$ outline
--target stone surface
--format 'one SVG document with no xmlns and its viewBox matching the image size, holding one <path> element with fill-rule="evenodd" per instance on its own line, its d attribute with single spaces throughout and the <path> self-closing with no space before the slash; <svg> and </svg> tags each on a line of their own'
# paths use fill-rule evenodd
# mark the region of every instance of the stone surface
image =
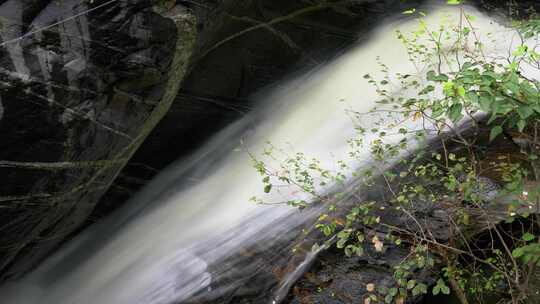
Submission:
<svg viewBox="0 0 540 304">
<path fill-rule="evenodd" d="M 498 248 L 503 251 L 503 246 L 497 239 L 493 240 L 493 232 L 487 232 L 490 227 L 497 226 L 509 236 L 514 236 L 522 234 L 523 223 L 515 223 L 515 228 L 504 222 L 509 219 L 508 204 L 516 199 L 515 195 L 505 195 L 501 188 L 502 179 L 496 175 L 491 178 L 480 176 L 475 190 L 482 208 L 470 205 L 465 201 L 461 202 L 470 216 L 470 223 L 457 225 L 455 209 L 452 205 L 444 202 L 425 202 L 416 200 L 407 212 L 398 211 L 390 204 L 385 203 L 384 196 L 389 194 L 384 181 L 379 179 L 368 192 L 360 190 L 354 197 L 362 197 L 361 201 L 376 201 L 378 207 L 385 206 L 376 213 L 382 223 L 369 226 L 360 225 L 356 228 L 364 233 L 367 240 L 376 235 L 383 243 L 383 252 L 377 252 L 371 242 L 364 245 L 364 256 L 348 258 L 343 253 L 343 249 L 339 250 L 334 247 L 320 254 L 313 266 L 296 282 L 284 304 L 343 304 L 362 303 L 370 295 L 365 286 L 371 283 L 378 287 L 383 286 L 389 289 L 397 286 L 393 267 L 405 261 L 414 251 L 414 246 L 417 241 L 408 234 L 412 233 L 430 241 L 429 245 L 438 244 L 454 247 L 464 246 L 460 238 L 464 237 L 476 248 Z M 476 132 L 466 127 L 462 135 L 468 138 L 474 137 L 478 140 L 474 149 L 480 165 L 501 155 L 512 155 L 519 157 L 520 147 L 512 143 L 512 139 L 501 136 L 492 142 L 488 140 L 489 128 L 482 125 Z M 433 286 L 441 269 L 446 266 L 446 261 L 434 245 L 429 249 L 435 263 L 432 269 L 414 269 L 411 278 L 428 286 Z M 406 298 L 405 303 L 432 303 L 433 299 L 429 298 L 422 301 L 422 297 Z M 403 239 L 399 246 L 384 238 L 391 232 Z M 452 152 L 458 155 L 463 152 L 460 145 L 451 144 L 446 147 Z M 540 210 L 524 207 L 515 212 L 537 214 Z M 435 300 L 451 303 L 460 303 L 453 297 L 442 297 Z M 432 150 L 442 152 L 437 140 L 428 145 Z M 490 295 L 493 300 L 499 300 L 507 291 L 505 287 L 501 293 Z M 525 183 L 525 190 L 530 191 L 538 187 L 537 183 Z M 537 269 L 535 269 L 530 286 L 538 282 Z M 423 182 L 423 186 L 437 190 L 437 183 L 429 184 Z M 485 258 L 480 249 L 471 253 Z M 533 292 L 529 301 L 533 302 L 539 297 Z M 403 171 L 398 167 L 390 169 L 394 172 Z M 488 169 L 479 171 L 489 173 Z M 457 232 L 459 228 L 459 238 Z"/>
<path fill-rule="evenodd" d="M 131 156 L 168 109 L 175 96 L 186 69 L 196 37 L 194 16 L 181 6 L 174 8 L 168 2 L 147 0 L 85 1 L 1 0 L 0 5 L 0 200 L 0 273 L 3 279 L 24 273 L 56 247 L 58 243 L 80 226 L 92 212 L 99 199 Z"/>
<path fill-rule="evenodd" d="M 348 258 L 336 249 L 323 253 L 312 268 L 295 286 L 292 290 L 288 300 L 283 303 L 298 304 L 312 304 L 316 303 L 335 304 L 364 303 L 363 300 L 369 296 L 368 284 L 373 284 L 375 290 L 382 287 L 389 289 L 396 286 L 393 276 L 393 267 L 400 263 L 409 253 L 406 249 L 390 246 L 383 254 L 377 253 L 373 250 L 363 257 L 356 257 Z M 430 273 L 417 271 L 411 278 L 430 284 L 434 283 L 434 278 Z M 417 301 L 419 299 L 409 299 L 408 303 Z"/>
</svg>

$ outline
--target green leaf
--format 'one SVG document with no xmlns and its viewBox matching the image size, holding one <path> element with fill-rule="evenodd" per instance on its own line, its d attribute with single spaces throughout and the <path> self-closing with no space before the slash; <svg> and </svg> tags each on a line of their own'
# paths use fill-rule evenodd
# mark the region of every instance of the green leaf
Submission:
<svg viewBox="0 0 540 304">
<path fill-rule="evenodd" d="M 515 75 L 516 74 L 513 74 L 511 75 L 515 77 L 512 77 L 504 84 L 506 88 L 510 90 L 513 94 L 517 95 L 521 92 L 520 91 L 519 81 Z"/>
<path fill-rule="evenodd" d="M 454 88 L 455 85 L 454 84 L 452 81 L 445 81 L 443 85 L 443 89 L 444 93 L 448 96 L 453 96 L 455 95 Z"/>
<path fill-rule="evenodd" d="M 509 69 L 514 72 L 518 70 L 517 69 L 519 66 L 518 62 L 516 61 L 512 61 L 508 66 Z"/>
<path fill-rule="evenodd" d="M 457 92 L 459 96 L 464 97 L 465 97 L 466 90 L 465 89 L 463 86 L 459 86 L 458 88 L 457 86 Z"/>
<path fill-rule="evenodd" d="M 450 293 L 450 289 L 449 288 L 446 284 L 443 279 L 439 279 L 437 282 L 436 286 L 434 287 L 432 291 L 434 296 L 440 293 L 441 292 L 444 294 L 448 294 Z"/>
<path fill-rule="evenodd" d="M 468 92 L 466 96 L 467 96 L 468 100 L 470 100 L 472 103 L 477 104 L 479 103 L 479 99 L 478 95 L 474 92 Z"/>
<path fill-rule="evenodd" d="M 444 294 L 448 295 L 450 294 L 450 290 L 448 286 L 444 285 L 446 286 L 441 286 L 441 292 Z"/>
<path fill-rule="evenodd" d="M 536 238 L 533 234 L 529 233 L 525 233 L 522 237 L 523 240 L 527 242 L 529 242 L 535 239 Z"/>
<path fill-rule="evenodd" d="M 528 50 L 528 46 L 526 45 L 521 45 L 511 54 L 514 56 L 523 56 Z"/>
<path fill-rule="evenodd" d="M 435 80 L 441 82 L 449 81 L 447 80 L 449 79 L 447 75 L 443 74 L 439 74 L 439 75 L 435 77 Z"/>
<path fill-rule="evenodd" d="M 453 122 L 457 122 L 458 121 L 463 117 L 462 112 L 463 108 L 462 104 L 455 104 L 449 108 L 449 117 Z"/>
<path fill-rule="evenodd" d="M 507 114 L 513 110 L 513 109 L 512 105 L 507 102 L 507 101 L 499 99 L 495 99 L 491 106 L 492 107 L 492 111 L 493 113 L 502 114 Z"/>
<path fill-rule="evenodd" d="M 264 191 L 265 193 L 269 193 L 271 191 L 272 187 L 272 186 L 271 184 L 267 184 L 266 186 L 265 184 Z"/>
<path fill-rule="evenodd" d="M 344 252 L 347 257 L 351 257 L 352 255 L 355 251 L 355 246 L 353 245 L 347 245 L 345 248 Z"/>
<path fill-rule="evenodd" d="M 532 115 L 534 113 L 532 108 L 526 105 L 524 105 L 517 108 L 517 111 L 519 115 L 522 119 L 526 119 Z"/>
<path fill-rule="evenodd" d="M 323 230 L 322 230 L 325 236 L 330 236 L 332 232 L 332 230 L 330 226 L 329 225 L 325 225 L 323 228 Z"/>
<path fill-rule="evenodd" d="M 356 255 L 360 257 L 363 256 L 364 252 L 364 251 L 363 247 L 359 246 L 357 246 L 355 251 Z"/>
<path fill-rule="evenodd" d="M 427 86 L 417 94 L 421 95 L 424 95 L 429 93 L 435 90 L 435 87 L 431 85 L 429 85 Z"/>
<path fill-rule="evenodd" d="M 524 120 L 519 120 L 517 123 L 518 130 L 521 132 L 525 129 L 526 125 L 526 121 Z"/>
<path fill-rule="evenodd" d="M 457 5 L 461 4 L 461 0 L 448 0 L 447 3 L 447 4 L 452 5 Z"/>
<path fill-rule="evenodd" d="M 449 79 L 447 75 L 443 74 L 437 74 L 435 71 L 431 70 L 426 73 L 426 79 L 430 81 L 439 82 L 445 82 Z"/>
<path fill-rule="evenodd" d="M 462 65 L 462 70 L 464 71 L 469 69 L 474 66 L 474 64 L 468 61 L 466 63 L 465 61 Z"/>
<path fill-rule="evenodd" d="M 470 19 L 468 20 L 471 21 L 475 21 L 476 19 L 477 18 L 473 15 L 468 15 L 467 13 L 466 18 Z"/>
<path fill-rule="evenodd" d="M 493 100 L 490 96 L 481 96 L 479 100 L 479 105 L 481 110 L 485 112 L 489 112 L 491 109 L 491 104 Z"/>
<path fill-rule="evenodd" d="M 492 141 L 499 135 L 503 132 L 503 130 L 501 126 L 496 126 L 491 129 L 490 134 L 489 140 Z"/>
<path fill-rule="evenodd" d="M 512 255 L 514 258 L 518 258 L 524 255 L 525 251 L 523 247 L 519 247 L 515 249 L 514 249 L 512 253 Z"/>
<path fill-rule="evenodd" d="M 413 296 L 416 296 L 422 294 L 426 294 L 427 292 L 427 287 L 426 285 L 422 283 L 418 283 L 413 289 L 412 292 Z"/>
<path fill-rule="evenodd" d="M 430 81 L 434 81 L 434 78 L 436 75 L 435 71 L 431 70 L 427 72 L 426 75 L 426 79 Z"/>
</svg>

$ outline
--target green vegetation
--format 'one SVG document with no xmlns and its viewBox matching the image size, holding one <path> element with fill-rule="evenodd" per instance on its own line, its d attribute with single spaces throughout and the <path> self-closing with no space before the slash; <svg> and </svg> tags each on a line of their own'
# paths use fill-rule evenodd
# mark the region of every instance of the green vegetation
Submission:
<svg viewBox="0 0 540 304">
<path fill-rule="evenodd" d="M 252 156 L 255 168 L 261 173 L 266 194 L 281 185 L 293 185 L 316 201 L 327 203 L 327 211 L 320 215 L 315 227 L 348 256 L 363 254 L 367 245 L 380 252 L 390 242 L 399 246 L 406 244 L 412 248 L 409 257 L 394 269 L 395 287 L 390 289 L 370 285 L 365 303 L 404 303 L 406 298 L 430 292 L 434 295 L 454 293 L 462 303 L 483 303 L 481 294 L 496 292 L 503 285 L 505 294 L 500 303 L 525 303 L 535 289 L 530 287 L 531 275 L 540 264 L 540 218 L 538 214 L 529 214 L 540 206 L 540 137 L 540 81 L 528 78 L 525 70 L 540 69 L 540 57 L 533 39 L 540 34 L 540 19 L 534 14 L 530 20 L 515 21 L 512 25 L 522 41 L 505 58 L 488 55 L 484 40 L 491 39 L 489 34 L 483 38 L 474 26 L 475 18 L 460 8 L 457 26 L 443 22 L 439 28 L 429 28 L 421 11 L 409 10 L 403 13 L 417 16 L 419 28 L 411 33 L 396 32 L 396 36 L 407 49 L 411 64 L 417 68 L 418 75 L 393 74 L 383 62 L 379 62 L 382 76 L 364 75 L 365 80 L 374 86 L 380 96 L 377 107 L 368 113 L 348 112 L 355 121 L 357 136 L 349 141 L 351 158 L 362 158 L 364 148 L 368 147 L 374 163 L 372 167 L 354 170 L 353 177 L 364 190 L 385 184 L 390 196 L 376 200 L 359 201 L 344 214 L 335 202 L 346 196 L 347 192 L 324 196 L 316 190 L 327 185 L 346 185 L 347 173 L 351 170 L 345 161 L 338 161 L 338 169 L 324 169 L 317 159 L 312 159 L 302 153 L 290 155 L 270 144 L 262 157 Z M 447 234 L 450 238 L 443 243 L 415 217 L 416 212 L 421 204 L 437 206 L 447 211 L 449 224 Z M 412 277 L 414 270 L 431 268 L 441 272 L 436 284 L 430 287 Z M 413 219 L 414 227 L 396 227 L 384 220 L 384 208 Z M 471 238 L 479 231 L 488 231 L 492 237 L 489 248 L 483 248 L 481 255 L 472 249 Z M 501 220 L 501 205 L 504 209 L 502 219 L 508 225 L 514 222 L 523 224 L 520 235 L 507 236 L 498 225 Z M 519 146 L 517 155 L 506 155 L 496 152 L 497 140 Z M 378 115 L 383 117 L 376 126 L 362 127 L 360 121 L 364 115 Z M 388 232 L 384 240 L 365 232 L 374 226 L 385 227 Z M 487 196 L 489 185 L 486 176 L 500 185 L 496 198 Z M 278 171 L 266 167 L 265 158 L 280 161 L 281 166 Z M 288 201 L 291 206 L 302 208 L 309 206 L 308 200 Z M 377 138 L 369 143 L 362 141 L 367 133 L 377 134 Z M 465 123 L 472 125 L 465 132 L 458 127 Z M 451 0 L 448 5 L 461 5 L 460 1 Z M 265 203 L 263 199 L 254 197 L 255 203 Z M 417 149 L 430 145 L 433 150 Z"/>
</svg>

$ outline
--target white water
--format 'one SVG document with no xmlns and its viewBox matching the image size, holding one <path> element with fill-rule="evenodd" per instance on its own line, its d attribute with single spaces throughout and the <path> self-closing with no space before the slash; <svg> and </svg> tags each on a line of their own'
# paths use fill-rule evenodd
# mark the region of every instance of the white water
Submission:
<svg viewBox="0 0 540 304">
<path fill-rule="evenodd" d="M 172 168 L 159 177 L 124 210 L 91 229 L 52 258 L 40 268 L 23 280 L 2 291 L 0 303 L 19 304 L 168 304 L 174 301 L 180 302 L 198 292 L 209 289 L 214 276 L 208 267 L 224 257 L 237 253 L 241 248 L 273 235 L 278 236 L 301 224 L 304 217 L 296 210 L 281 206 L 257 206 L 248 202 L 249 197 L 262 193 L 261 178 L 252 167 L 248 156 L 243 152 L 234 151 L 242 137 L 250 151 L 256 154 L 262 151 L 266 139 L 281 147 L 288 142 L 296 149 L 321 160 L 324 167 L 332 167 L 337 159 L 346 159 L 348 148 L 346 140 L 354 134 L 351 121 L 343 112 L 351 106 L 362 113 L 372 108 L 378 96 L 362 77 L 366 73 L 376 74 L 379 69 L 375 59 L 378 55 L 392 72 L 414 73 L 404 49 L 395 37 L 394 29 L 398 27 L 404 32 L 416 29 L 416 22 L 389 25 L 380 29 L 369 42 L 352 50 L 334 62 L 316 71 L 287 83 L 260 101 L 267 107 L 262 112 L 252 114 L 219 134 L 193 157 Z M 477 18 L 475 23 L 479 28 L 500 34 L 507 31 L 474 11 Z M 301 195 L 290 189 L 283 189 L 270 200 L 287 201 Z M 429 14 L 428 23 L 437 26 L 440 19 L 440 12 Z M 507 45 L 498 45 L 502 54 L 506 51 Z M 457 9 L 448 9 L 457 17 Z"/>
</svg>

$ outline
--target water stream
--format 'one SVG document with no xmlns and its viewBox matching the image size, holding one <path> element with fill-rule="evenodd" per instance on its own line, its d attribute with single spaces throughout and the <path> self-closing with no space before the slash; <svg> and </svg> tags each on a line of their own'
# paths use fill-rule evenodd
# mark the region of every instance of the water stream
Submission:
<svg viewBox="0 0 540 304">
<path fill-rule="evenodd" d="M 254 195 L 263 195 L 261 178 L 252 167 L 248 155 L 239 148 L 241 138 L 246 149 L 255 154 L 261 153 L 267 140 L 278 146 L 288 145 L 320 160 L 323 166 L 332 167 L 338 159 L 347 159 L 347 139 L 354 135 L 352 122 L 344 112 L 349 106 L 361 112 L 371 109 L 377 99 L 376 91 L 361 78 L 366 73 L 377 74 L 379 67 L 376 61 L 377 56 L 394 72 L 411 73 L 415 68 L 408 62 L 406 52 L 395 37 L 395 29 L 400 28 L 403 32 L 414 30 L 417 25 L 414 21 L 392 23 L 377 30 L 368 42 L 352 49 L 333 62 L 282 84 L 261 98 L 259 109 L 221 132 L 190 158 L 181 160 L 163 173 L 121 210 L 88 230 L 52 257 L 32 274 L 4 289 L 0 304 L 166 304 L 218 300 L 226 294 L 230 298 L 245 295 L 259 298 L 253 303 L 277 303 L 295 277 L 305 269 L 316 254 L 312 252 L 294 261 L 290 249 L 292 242 L 300 236 L 300 229 L 315 216 L 317 210 L 302 211 L 285 206 L 264 206 L 252 204 L 247 200 Z M 278 286 L 267 282 L 274 262 L 294 265 Z M 268 199 L 280 201 L 303 198 L 303 194 L 292 188 L 283 188 Z M 479 28 L 498 31 L 505 30 L 480 13 L 473 12 L 477 17 L 475 23 Z M 438 25 L 442 11 L 429 13 L 428 23 Z M 249 254 L 255 248 L 260 257 Z M 444 8 L 456 15 L 456 9 Z M 362 123 L 369 126 L 370 122 L 367 118 Z M 353 167 L 365 165 L 356 162 Z"/>
</svg>

